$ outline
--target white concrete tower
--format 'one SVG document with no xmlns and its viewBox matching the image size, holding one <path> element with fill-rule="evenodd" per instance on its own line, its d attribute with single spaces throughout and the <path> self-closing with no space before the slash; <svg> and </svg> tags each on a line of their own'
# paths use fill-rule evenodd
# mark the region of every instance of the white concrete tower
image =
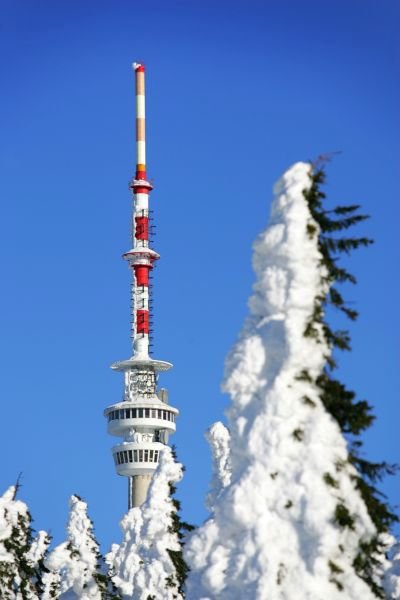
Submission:
<svg viewBox="0 0 400 600">
<path fill-rule="evenodd" d="M 111 368 L 124 374 L 124 392 L 122 401 L 105 408 L 104 414 L 108 421 L 108 433 L 124 439 L 112 449 L 117 474 L 128 477 L 128 508 L 141 505 L 146 497 L 148 487 L 153 473 L 157 467 L 160 451 L 167 442 L 169 435 L 175 431 L 178 410 L 168 405 L 168 398 L 166 389 L 157 389 L 158 373 L 171 369 L 172 363 L 153 359 L 149 354 L 150 312 L 149 274 L 159 256 L 149 245 L 149 196 L 152 186 L 147 180 L 146 168 L 145 115 L 145 65 L 133 63 L 136 82 L 136 151 L 137 155 L 136 174 L 130 185 L 133 193 L 132 228 L 132 248 L 122 256 L 127 261 L 132 273 L 131 318 L 132 357 L 126 360 L 114 363 Z"/>
</svg>

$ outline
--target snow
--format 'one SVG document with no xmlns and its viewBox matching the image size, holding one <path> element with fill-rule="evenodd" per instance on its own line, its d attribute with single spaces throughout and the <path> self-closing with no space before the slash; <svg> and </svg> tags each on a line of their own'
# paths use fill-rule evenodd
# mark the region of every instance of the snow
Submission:
<svg viewBox="0 0 400 600">
<path fill-rule="evenodd" d="M 142 506 L 131 509 L 124 517 L 121 522 L 123 541 L 120 545 L 114 544 L 106 557 L 106 561 L 110 567 L 115 585 L 122 593 L 124 600 L 146 600 L 150 597 L 161 598 L 165 600 L 181 600 L 182 596 L 178 592 L 176 583 L 171 585 L 167 585 L 167 578 L 174 578 L 175 569 L 167 550 L 178 551 L 180 547 L 176 533 L 171 532 L 174 507 L 170 495 L 170 483 L 174 484 L 182 478 L 182 466 L 174 460 L 171 449 L 167 446 L 161 451 L 159 464 L 150 484 L 147 499 Z"/>
<path fill-rule="evenodd" d="M 390 537 L 391 547 L 389 553 L 389 565 L 386 570 L 384 577 L 384 587 L 388 600 L 400 600 L 400 542 L 394 539 L 393 536 L 387 536 Z"/>
<path fill-rule="evenodd" d="M 43 589 L 42 594 L 40 600 L 53 600 L 60 597 L 59 592 L 60 592 L 61 578 L 59 574 L 51 571 L 44 574 L 42 578 L 43 585 Z"/>
<path fill-rule="evenodd" d="M 207 439 L 211 448 L 213 459 L 213 475 L 206 501 L 207 506 L 211 511 L 215 502 L 222 490 L 230 483 L 231 477 L 231 470 L 229 456 L 230 452 L 229 448 L 230 438 L 229 432 L 225 425 L 221 422 L 215 422 L 209 429 L 206 434 Z"/>
<path fill-rule="evenodd" d="M 327 292 L 321 279 L 325 274 L 317 244 L 317 236 L 310 237 L 306 225 L 312 224 L 318 228 L 311 216 L 303 193 L 310 185 L 310 165 L 298 162 L 288 170 L 276 184 L 269 226 L 255 241 L 253 261 L 256 279 L 249 303 L 250 314 L 245 323 L 239 339 L 227 360 L 223 388 L 230 396 L 231 402 L 226 412 L 230 436 L 228 460 L 226 437 L 211 436 L 216 464 L 222 455 L 220 489 L 215 493 L 215 473 L 209 497 L 214 503 L 209 519 L 191 535 L 186 546 L 185 557 L 190 567 L 187 596 L 192 600 L 243 600 L 294 600 L 369 600 L 375 597 L 368 586 L 356 575 L 352 566 L 361 539 L 367 540 L 376 532 L 352 479 L 356 472 L 347 462 L 346 443 L 336 423 L 324 409 L 314 383 L 306 380 L 305 375 L 315 380 L 325 364 L 329 349 L 319 329 L 318 340 L 303 335 L 312 314 L 316 297 Z M 353 529 L 340 527 L 334 521 L 335 508 L 343 503 L 355 520 Z M 327 483 L 327 474 L 334 479 L 334 486 Z M 230 478 L 222 465 L 229 463 Z"/>
<path fill-rule="evenodd" d="M 3 542 L 10 538 L 12 532 L 12 528 L 18 525 L 18 518 L 20 514 L 27 515 L 27 506 L 22 502 L 18 500 L 14 500 L 16 486 L 10 486 L 0 499 L 0 561 L 9 562 L 13 562 L 14 558 L 6 549 Z"/>
<path fill-rule="evenodd" d="M 34 567 L 38 565 L 40 561 L 44 558 L 50 543 L 50 539 L 46 531 L 40 530 L 37 534 L 36 538 L 33 541 L 28 551 L 26 556 L 28 561 L 30 565 Z"/>
<path fill-rule="evenodd" d="M 64 600 L 102 600 L 102 595 L 94 576 L 97 571 L 99 549 L 93 535 L 91 520 L 87 517 L 87 504 L 75 495 L 70 498 L 70 513 L 67 528 L 67 540 L 59 545 L 51 552 L 46 560 L 46 565 L 50 572 L 44 579 L 45 585 L 44 600 L 51 597 L 50 590 L 52 586 L 60 590 L 61 596 L 56 596 Z"/>
</svg>

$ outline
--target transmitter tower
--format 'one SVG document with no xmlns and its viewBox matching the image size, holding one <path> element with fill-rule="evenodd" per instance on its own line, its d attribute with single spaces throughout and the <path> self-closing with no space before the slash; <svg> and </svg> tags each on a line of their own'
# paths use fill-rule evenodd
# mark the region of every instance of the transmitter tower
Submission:
<svg viewBox="0 0 400 600">
<path fill-rule="evenodd" d="M 152 476 L 157 466 L 161 450 L 168 442 L 169 435 L 175 432 L 176 427 L 175 422 L 179 411 L 168 404 L 167 389 L 157 387 L 159 372 L 168 371 L 173 366 L 169 362 L 153 359 L 149 351 L 149 335 L 151 331 L 151 305 L 149 280 L 155 261 L 160 258 L 159 254 L 150 247 L 149 236 L 150 226 L 149 196 L 153 186 L 147 181 L 146 166 L 145 113 L 145 68 L 143 64 L 133 63 L 136 85 L 136 173 L 130 185 L 133 199 L 132 218 L 132 248 L 122 256 L 127 262 L 132 274 L 131 295 L 131 324 L 132 356 L 128 359 L 114 363 L 111 368 L 116 371 L 122 372 L 124 376 L 124 393 L 121 401 L 106 408 L 104 414 L 108 422 L 108 433 L 124 439 L 112 448 L 112 452 L 117 473 L 128 478 L 128 509 L 144 503 Z"/>
</svg>

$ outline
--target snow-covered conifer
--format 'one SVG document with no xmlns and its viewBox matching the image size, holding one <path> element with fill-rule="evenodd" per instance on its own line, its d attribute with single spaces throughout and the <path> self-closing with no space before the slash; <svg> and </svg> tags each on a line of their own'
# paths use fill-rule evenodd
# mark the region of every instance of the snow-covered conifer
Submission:
<svg viewBox="0 0 400 600">
<path fill-rule="evenodd" d="M 188 540 L 185 555 L 191 569 L 188 580 L 188 597 L 192 600 L 241 600 L 246 597 L 255 600 L 368 600 L 383 596 L 378 567 L 374 572 L 364 550 L 372 544 L 375 553 L 379 547 L 374 543 L 380 531 L 370 513 L 359 483 L 359 475 L 334 411 L 327 411 L 319 379 L 331 358 L 332 348 L 348 339 L 338 334 L 333 341 L 323 320 L 324 302 L 332 287 L 331 271 L 319 243 L 322 226 L 313 216 L 306 194 L 313 186 L 311 165 L 298 162 L 285 173 L 275 187 L 275 195 L 269 227 L 255 241 L 253 264 L 257 279 L 249 303 L 250 311 L 239 340 L 227 360 L 224 387 L 232 399 L 227 414 L 230 437 L 230 483 L 217 495 L 210 517 Z M 342 247 L 355 247 L 345 240 Z M 367 424 L 369 414 L 361 414 Z"/>
<path fill-rule="evenodd" d="M 305 336 L 315 337 L 315 325 L 323 327 L 324 335 L 331 351 L 324 370 L 315 381 L 325 408 L 336 421 L 348 443 L 348 460 L 357 469 L 353 479 L 376 529 L 376 535 L 367 541 L 363 540 L 360 544 L 359 551 L 354 561 L 354 566 L 357 572 L 368 584 L 377 596 L 383 598 L 382 578 L 385 568 L 387 545 L 390 535 L 390 527 L 399 520 L 376 485 L 385 475 L 396 473 L 397 467 L 384 461 L 374 463 L 362 454 L 362 432 L 369 428 L 375 419 L 371 405 L 365 400 L 359 400 L 355 392 L 350 390 L 333 375 L 336 368 L 336 355 L 332 351 L 349 351 L 351 347 L 351 338 L 348 330 L 333 330 L 325 315 L 325 307 L 334 307 L 353 322 L 359 317 L 353 305 L 343 297 L 342 283 L 355 284 L 357 278 L 340 262 L 341 254 L 349 255 L 353 251 L 361 247 L 367 247 L 374 242 L 366 236 L 355 237 L 346 233 L 354 226 L 368 219 L 367 215 L 358 214 L 359 205 L 336 206 L 332 209 L 326 205 L 326 196 L 322 188 L 326 177 L 324 167 L 330 156 L 319 158 L 313 166 L 310 187 L 303 192 L 311 214 L 318 227 L 318 248 L 322 256 L 321 261 L 326 270 L 325 280 L 329 286 L 329 290 L 325 297 L 316 298 L 313 314 L 306 327 Z M 315 236 L 317 232 L 312 226 L 307 230 L 311 236 Z"/>
<path fill-rule="evenodd" d="M 115 597 L 110 586 L 108 578 L 104 570 L 98 544 L 94 536 L 92 523 L 87 514 L 87 504 L 77 496 L 73 495 L 70 500 L 70 513 L 67 528 L 67 540 L 55 548 L 46 559 L 45 564 L 49 572 L 44 577 L 44 586 L 43 600 L 48 600 L 55 598 L 62 600 L 103 600 Z"/>
<path fill-rule="evenodd" d="M 0 499 L 0 600 L 39 600 L 42 587 L 42 578 L 43 560 L 49 544 L 49 536 L 41 530 L 34 539 L 31 524 L 31 517 L 26 504 L 16 498 L 17 486 L 11 486 Z"/>
<path fill-rule="evenodd" d="M 174 522 L 173 517 L 176 509 L 170 494 L 170 487 L 182 478 L 182 466 L 175 462 L 173 454 L 169 447 L 165 447 L 160 456 L 160 463 L 150 483 L 147 499 L 142 506 L 131 509 L 120 522 L 124 540 L 120 545 L 114 544 L 105 560 L 109 564 L 115 585 L 121 592 L 124 600 L 182 600 L 180 585 L 173 556 L 181 551 L 178 533 L 174 531 Z"/>
<path fill-rule="evenodd" d="M 229 431 L 223 423 L 219 421 L 211 426 L 206 433 L 206 437 L 209 443 L 211 449 L 213 461 L 213 474 L 208 495 L 207 494 L 206 504 L 209 509 L 212 510 L 213 505 L 223 489 L 230 483 L 231 476 L 230 459 L 229 455 L 230 451 L 229 447 L 230 439 Z"/>
</svg>

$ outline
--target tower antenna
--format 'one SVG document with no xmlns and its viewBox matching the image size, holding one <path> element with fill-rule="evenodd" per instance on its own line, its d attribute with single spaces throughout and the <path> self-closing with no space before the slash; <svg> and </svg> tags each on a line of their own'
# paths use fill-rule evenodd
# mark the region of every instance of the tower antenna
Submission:
<svg viewBox="0 0 400 600">
<path fill-rule="evenodd" d="M 176 427 L 175 422 L 179 411 L 168 404 L 168 395 L 165 389 L 157 389 L 158 373 L 173 368 L 171 363 L 150 358 L 149 347 L 149 339 L 151 318 L 150 309 L 150 294 L 149 277 L 155 261 L 160 258 L 159 254 L 149 246 L 149 196 L 153 187 L 147 178 L 146 165 L 145 106 L 145 66 L 140 63 L 133 63 L 136 86 L 136 171 L 130 185 L 133 197 L 132 218 L 132 248 L 122 256 L 127 262 L 132 273 L 131 296 L 131 326 L 132 356 L 128 359 L 114 363 L 110 368 L 124 373 L 124 392 L 122 401 L 107 407 L 103 413 L 108 421 L 108 433 L 123 438 L 122 442 L 112 448 L 117 474 L 128 477 L 128 509 L 141 505 L 146 498 L 148 487 L 159 460 L 160 452 L 168 442 L 169 435 L 175 432 Z"/>
</svg>

